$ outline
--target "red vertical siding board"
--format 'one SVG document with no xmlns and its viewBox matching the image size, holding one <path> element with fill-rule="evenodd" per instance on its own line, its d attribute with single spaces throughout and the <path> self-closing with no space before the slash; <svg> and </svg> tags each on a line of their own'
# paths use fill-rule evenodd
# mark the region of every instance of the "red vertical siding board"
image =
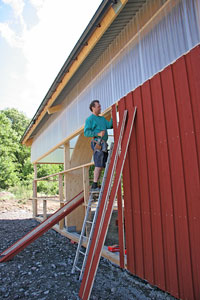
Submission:
<svg viewBox="0 0 200 300">
<path fill-rule="evenodd" d="M 166 118 L 169 152 L 171 174 L 173 197 L 175 220 L 175 225 L 177 252 L 178 273 L 179 287 L 179 297 L 184 298 L 193 299 L 193 292 L 190 259 L 190 249 L 187 216 L 187 211 L 185 189 L 184 174 L 182 156 L 182 152 L 180 140 L 179 123 L 177 115 L 176 100 L 174 88 L 174 84 L 172 72 L 172 67 L 170 66 L 164 70 L 161 74 Z"/>
<path fill-rule="evenodd" d="M 118 233 L 120 256 L 120 267 L 123 268 L 125 267 L 124 262 L 124 254 L 125 256 L 124 249 L 124 228 L 123 223 L 124 225 L 123 218 L 123 209 L 122 202 L 121 187 L 121 183 L 120 181 L 119 188 L 117 194 L 118 212 Z M 112 116 L 113 122 L 114 136 L 116 136 L 117 132 L 117 120 L 116 109 L 116 105 L 113 105 L 112 108 Z"/>
<path fill-rule="evenodd" d="M 132 200 L 131 202 L 132 196 L 130 180 L 130 172 L 129 159 L 129 155 L 127 151 L 127 153 L 126 159 L 124 165 L 123 177 L 124 197 L 124 202 L 125 222 L 125 234 L 126 238 L 127 258 L 127 267 L 130 272 L 134 274 L 135 274 L 135 255 L 133 239 L 134 240 L 133 234 L 134 230 L 133 231 L 132 214 Z M 119 113 L 119 117 L 123 117 L 123 112 L 125 109 L 125 98 L 124 98 L 119 101 L 118 105 Z"/>
<path fill-rule="evenodd" d="M 186 61 L 190 94 L 190 98 L 192 107 L 194 123 L 194 131 L 196 143 L 198 162 L 198 170 L 200 173 L 200 112 L 200 71 L 199 73 L 200 67 L 200 46 L 194 48 L 190 53 L 186 55 Z M 190 220 L 193 225 L 191 229 L 191 241 L 192 253 L 193 275 L 194 285 L 196 300 L 200 294 L 200 257 L 199 253 L 200 245 L 200 224 L 199 226 L 200 218 L 200 212 L 199 214 L 200 206 L 200 200 L 198 200 L 193 203 L 193 209 L 191 212 L 189 208 L 190 215 L 189 216 Z M 197 196 L 200 197 L 200 195 Z"/>
<path fill-rule="evenodd" d="M 176 256 L 176 248 L 174 228 L 174 217 L 173 204 L 171 184 L 171 178 L 169 164 L 169 156 L 168 149 L 166 128 L 165 119 L 165 114 L 163 105 L 162 86 L 161 88 L 160 73 L 152 78 L 151 83 L 151 89 L 154 120 L 155 128 L 156 142 L 158 166 L 158 172 L 160 191 L 160 195 L 161 209 L 163 232 L 164 254 L 165 268 L 166 286 L 166 290 L 172 294 L 176 297 L 179 295 L 178 288 L 177 267 Z"/>
<path fill-rule="evenodd" d="M 181 57 L 173 66 L 173 70 L 176 94 L 177 104 L 180 126 L 181 139 L 183 158 L 183 166 L 184 170 L 185 184 L 187 212 L 186 217 L 188 222 L 189 228 L 190 255 L 193 262 L 191 267 L 188 271 L 188 275 L 197 278 L 200 274 L 199 267 L 197 270 L 197 262 L 199 261 L 200 239 L 200 192 L 199 177 L 198 160 L 195 136 L 194 135 L 194 126 L 192 109 L 191 105 L 189 88 L 188 83 L 187 73 L 185 61 L 185 57 Z M 191 288 L 193 287 L 188 287 L 186 293 L 191 295 Z M 196 294 L 200 295 L 199 292 Z"/>
<path fill-rule="evenodd" d="M 193 50 L 140 87 L 119 102 L 119 111 L 123 111 L 127 106 L 134 104 L 137 108 L 137 115 L 136 128 L 130 142 L 128 157 L 125 164 L 123 177 L 124 181 L 125 211 L 126 232 L 127 264 L 129 271 L 161 287 L 176 297 L 187 299 L 198 299 L 200 292 L 200 257 L 199 253 L 200 245 L 200 160 L 200 103 L 199 99 L 200 91 L 200 46 Z"/>
<path fill-rule="evenodd" d="M 132 194 L 132 209 L 133 231 L 134 229 L 133 235 L 134 239 L 135 259 L 135 274 L 136 274 L 140 277 L 144 277 L 143 258 L 143 250 L 142 229 L 140 201 L 139 193 L 138 172 L 137 160 L 136 145 L 136 137 L 135 133 L 137 129 L 137 115 L 136 118 L 135 130 L 132 131 L 132 134 L 129 146 L 128 153 L 130 169 L 130 178 Z M 133 96 L 132 92 L 127 95 L 126 100 L 126 109 L 133 108 Z"/>
<path fill-rule="evenodd" d="M 120 181 L 119 188 L 117 194 L 118 212 L 118 227 L 119 245 L 120 264 L 120 268 L 124 268 L 125 267 L 125 263 L 124 259 L 125 253 L 124 228 L 124 222 L 123 218 L 124 218 L 122 202 L 121 183 Z"/>
<path fill-rule="evenodd" d="M 143 256 L 144 266 L 144 278 L 148 280 L 150 283 L 154 283 L 153 257 L 152 239 L 151 224 L 150 208 L 149 197 L 149 192 L 147 172 L 147 166 L 146 151 L 145 138 L 144 127 L 143 112 L 141 94 L 141 89 L 139 86 L 134 92 L 134 103 L 137 107 L 137 132 L 136 139 L 137 149 L 138 157 L 137 155 L 138 163 L 138 174 L 141 204 L 142 222 L 143 248 L 143 252 L 144 258 Z"/>
<path fill-rule="evenodd" d="M 200 96 L 200 46 L 197 46 L 189 53 L 185 56 L 186 61 L 188 77 L 189 86 L 190 92 L 190 96 L 193 113 L 195 131 L 195 135 L 197 147 L 198 163 L 199 171 L 200 169 L 200 100 L 199 102 Z"/>
<path fill-rule="evenodd" d="M 200 170 L 200 117 L 200 100 L 199 102 L 200 94 L 200 71 L 199 73 L 200 65 L 200 46 L 199 46 L 195 48 L 192 51 L 186 55 L 186 61 L 187 67 L 188 77 L 190 92 L 191 101 L 193 112 L 194 123 L 195 129 L 195 134 L 197 146 L 198 164 Z"/>
<path fill-rule="evenodd" d="M 150 85 L 150 81 L 148 81 L 142 85 L 143 113 L 145 134 L 147 159 L 148 171 L 149 195 L 151 210 L 152 233 L 153 243 L 153 251 L 154 273 L 154 281 L 160 288 L 165 289 L 165 273 L 163 253 L 162 226 L 162 222 L 160 204 L 160 196 L 158 176 L 157 162 L 156 143 L 156 139 L 154 131 L 154 123 L 152 109 L 151 96 Z"/>
</svg>

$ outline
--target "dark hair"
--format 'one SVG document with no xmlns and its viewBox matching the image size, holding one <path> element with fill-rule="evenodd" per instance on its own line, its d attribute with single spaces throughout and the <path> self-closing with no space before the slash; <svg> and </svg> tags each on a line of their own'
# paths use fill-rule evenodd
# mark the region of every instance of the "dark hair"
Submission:
<svg viewBox="0 0 200 300">
<path fill-rule="evenodd" d="M 99 100 L 94 100 L 90 103 L 89 108 L 92 112 L 92 107 L 95 107 L 95 103 L 99 103 Z"/>
</svg>

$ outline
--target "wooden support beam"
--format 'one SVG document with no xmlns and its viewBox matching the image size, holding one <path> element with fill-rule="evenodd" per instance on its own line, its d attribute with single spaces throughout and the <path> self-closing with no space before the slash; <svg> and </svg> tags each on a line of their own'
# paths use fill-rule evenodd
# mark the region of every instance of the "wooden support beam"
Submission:
<svg viewBox="0 0 200 300">
<path fill-rule="evenodd" d="M 88 163 L 90 164 L 92 156 L 92 151 L 90 145 L 90 139 L 85 138 L 83 133 L 81 133 L 77 141 L 70 160 L 70 171 L 67 176 L 67 180 L 69 187 L 67 191 L 67 199 L 71 199 L 83 189 L 83 172 L 80 166 Z M 76 226 L 76 231 L 81 231 L 82 225 L 84 218 L 85 214 L 85 210 L 84 206 L 81 206 L 76 209 L 69 215 L 67 217 L 67 228 L 73 227 Z"/>
<path fill-rule="evenodd" d="M 70 169 L 71 164 L 70 163 L 70 143 L 68 140 L 64 145 L 64 170 Z M 69 192 L 70 188 L 70 175 L 66 173 L 64 173 L 64 195 L 65 201 L 68 201 L 70 198 Z M 65 217 L 65 224 L 67 228 L 67 217 Z"/>
<path fill-rule="evenodd" d="M 63 201 L 63 176 L 61 173 L 59 176 L 59 194 L 60 208 L 62 208 L 64 206 Z M 60 219 L 59 226 L 59 228 L 62 229 L 64 228 L 64 217 L 61 221 Z"/>
<path fill-rule="evenodd" d="M 33 140 L 33 138 L 29 138 L 26 142 L 25 144 L 27 147 L 32 146 Z"/>
<path fill-rule="evenodd" d="M 76 170 L 81 169 L 88 166 L 90 167 L 91 166 L 95 164 L 92 162 L 89 163 L 85 164 L 77 166 L 78 167 L 74 167 L 61 172 L 56 173 L 49 175 L 39 178 L 35 179 L 38 181 L 42 181 L 49 178 L 56 176 L 58 176 L 60 174 L 66 174 Z"/>
<path fill-rule="evenodd" d="M 90 190 L 89 185 L 89 166 L 85 166 L 87 167 L 83 167 L 83 181 L 84 197 L 84 204 L 88 205 L 87 204 L 89 199 L 89 188 Z"/>
<path fill-rule="evenodd" d="M 61 110 L 63 109 L 61 108 L 63 108 L 61 104 L 57 105 L 56 105 L 48 108 L 47 110 L 48 114 L 52 114 L 57 112 Z"/>
<path fill-rule="evenodd" d="M 64 170 L 66 170 L 70 169 L 70 146 L 69 141 L 64 144 Z M 64 177 L 64 196 L 65 200 L 67 200 L 67 196 L 66 192 L 68 188 L 67 174 L 65 172 Z"/>
<path fill-rule="evenodd" d="M 90 188 L 89 183 L 89 168 L 91 167 L 87 166 L 82 169 L 83 173 L 83 183 L 84 199 L 85 213 L 86 215 L 88 201 L 89 199 L 89 192 Z M 89 234 L 89 229 L 86 223 L 86 235 L 88 238 Z M 90 216 L 88 217 L 91 217 L 91 212 L 90 210 Z"/>
<path fill-rule="evenodd" d="M 43 220 L 46 220 L 47 218 L 47 200 L 43 199 Z"/>
<path fill-rule="evenodd" d="M 34 174 L 33 189 L 33 198 L 32 203 L 33 213 L 33 217 L 36 217 L 37 215 L 37 179 L 36 181 L 37 177 L 37 166 L 38 165 L 34 164 Z"/>
</svg>

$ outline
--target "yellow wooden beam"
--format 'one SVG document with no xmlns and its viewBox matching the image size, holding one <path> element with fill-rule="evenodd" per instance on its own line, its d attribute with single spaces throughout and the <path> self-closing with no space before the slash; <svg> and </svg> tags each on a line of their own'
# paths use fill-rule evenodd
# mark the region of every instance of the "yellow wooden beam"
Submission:
<svg viewBox="0 0 200 300">
<path fill-rule="evenodd" d="M 56 105 L 48 108 L 47 110 L 48 114 L 52 114 L 57 112 L 61 110 L 62 109 L 62 105 L 60 104 L 58 105 Z"/>
<path fill-rule="evenodd" d="M 25 141 L 27 142 L 25 144 L 27 147 L 32 145 L 33 141 L 33 138 L 31 138 Z"/>
<path fill-rule="evenodd" d="M 54 102 L 60 93 L 66 85 L 76 71 L 89 54 L 107 29 L 112 23 L 117 16 L 128 0 L 121 0 L 122 5 L 120 9 L 116 12 L 115 11 L 111 6 L 108 10 L 108 11 L 101 21 L 101 27 L 97 27 L 96 29 L 90 37 L 87 42 L 87 45 L 84 46 L 74 62 L 70 68 L 68 73 L 66 73 L 56 90 L 46 104 L 35 122 L 31 127 L 24 138 L 22 142 L 24 144 L 26 144 L 26 142 L 31 134 L 35 129 L 38 125 L 45 115 L 48 109 Z"/>
</svg>

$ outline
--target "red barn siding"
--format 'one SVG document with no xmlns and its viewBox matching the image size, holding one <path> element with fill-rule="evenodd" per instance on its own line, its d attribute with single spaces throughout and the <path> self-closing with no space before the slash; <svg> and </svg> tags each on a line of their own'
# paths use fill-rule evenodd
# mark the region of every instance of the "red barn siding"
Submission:
<svg viewBox="0 0 200 300">
<path fill-rule="evenodd" d="M 125 209 L 126 239 L 127 257 L 127 268 L 131 272 L 177 297 L 184 299 L 200 299 L 200 175 L 200 70 L 200 47 L 198 46 L 189 53 L 181 58 L 119 101 L 119 110 L 120 116 L 124 109 L 134 105 L 138 107 L 135 128 L 132 135 L 123 174 Z"/>
</svg>

